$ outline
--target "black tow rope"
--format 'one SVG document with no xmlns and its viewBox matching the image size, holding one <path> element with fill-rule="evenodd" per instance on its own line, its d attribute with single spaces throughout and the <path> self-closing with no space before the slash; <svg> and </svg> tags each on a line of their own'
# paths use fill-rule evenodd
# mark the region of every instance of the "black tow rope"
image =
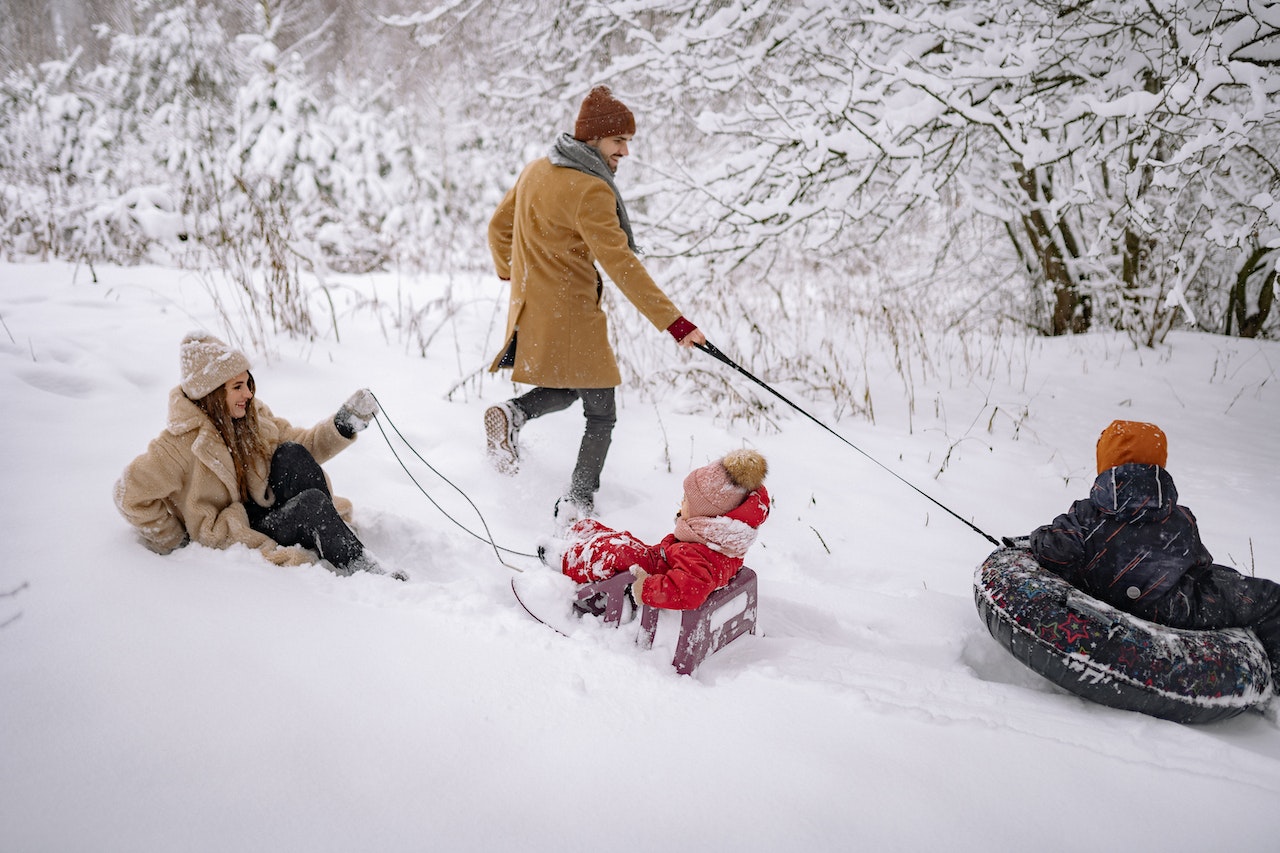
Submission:
<svg viewBox="0 0 1280 853">
<path fill-rule="evenodd" d="M 524 572 L 521 568 L 510 564 L 502 558 L 503 553 L 523 557 L 537 557 L 537 555 L 518 551 L 497 545 L 483 516 L 479 509 L 465 492 L 436 469 L 415 449 L 391 419 L 377 396 L 373 395 L 379 409 L 375 422 L 393 456 L 410 480 L 441 514 L 459 528 L 473 537 L 491 546 L 499 562 L 506 567 L 517 572 Z M 449 514 L 428 492 L 415 477 L 396 450 L 383 424 L 384 420 L 399 439 L 417 459 L 433 473 L 462 496 L 475 512 L 485 532 L 485 536 L 475 532 Z"/>
<path fill-rule="evenodd" d="M 798 412 L 856 451 L 864 457 L 961 522 L 996 546 L 1001 548 L 1001 542 L 952 510 L 886 466 L 766 383 L 752 374 L 727 356 L 709 342 L 695 346 L 737 371 L 769 392 Z"/>
</svg>

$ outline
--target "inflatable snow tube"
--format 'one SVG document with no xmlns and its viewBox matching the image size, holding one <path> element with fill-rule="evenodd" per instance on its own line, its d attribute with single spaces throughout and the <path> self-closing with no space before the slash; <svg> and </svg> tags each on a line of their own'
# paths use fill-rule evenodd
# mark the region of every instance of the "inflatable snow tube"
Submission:
<svg viewBox="0 0 1280 853">
<path fill-rule="evenodd" d="M 975 573 L 975 602 L 992 636 L 1023 664 L 1068 691 L 1101 704 L 1182 723 L 1206 723 L 1228 718 L 1267 701 L 1272 694 L 1270 665 L 1263 648 L 1252 632 L 1241 629 L 1202 631 L 1176 629 L 1147 622 L 1086 595 L 1052 573 L 1043 570 L 1027 550 L 1001 548 L 991 554 Z"/>
</svg>

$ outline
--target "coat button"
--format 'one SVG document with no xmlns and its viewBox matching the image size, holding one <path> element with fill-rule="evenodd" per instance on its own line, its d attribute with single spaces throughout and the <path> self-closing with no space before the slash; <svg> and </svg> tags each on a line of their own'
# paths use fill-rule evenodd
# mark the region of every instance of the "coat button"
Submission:
<svg viewBox="0 0 1280 853">
<path fill-rule="evenodd" d="M 1141 595 L 1141 591 L 1137 586 L 1132 586 L 1126 589 L 1126 594 L 1129 599 L 1134 600 L 1138 599 Z"/>
</svg>

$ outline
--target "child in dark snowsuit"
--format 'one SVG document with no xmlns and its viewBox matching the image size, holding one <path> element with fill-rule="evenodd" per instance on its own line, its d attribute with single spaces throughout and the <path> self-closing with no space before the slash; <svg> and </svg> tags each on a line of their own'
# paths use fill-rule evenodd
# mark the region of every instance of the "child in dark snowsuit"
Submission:
<svg viewBox="0 0 1280 853">
<path fill-rule="evenodd" d="M 1280 677 L 1280 583 L 1244 575 L 1216 563 L 1201 541 L 1192 511 L 1177 504 L 1177 490 L 1165 467 L 1168 440 L 1154 424 L 1115 420 L 1102 432 L 1097 445 L 1098 474 L 1088 499 L 1076 501 L 1068 512 L 1030 534 L 1030 549 L 1040 565 L 1096 598 L 1150 622 L 1187 629 L 1251 628 L 1265 647 L 1275 676 Z"/>
<path fill-rule="evenodd" d="M 602 580 L 630 570 L 636 577 L 629 590 L 634 601 L 660 608 L 684 610 L 699 608 L 712 592 L 727 585 L 742 566 L 747 551 L 769 513 L 770 499 L 763 483 L 768 468 L 765 459 L 756 451 L 740 450 L 690 473 L 684 481 L 684 498 L 672 532 L 658 544 L 650 547 L 626 531 L 615 531 L 590 518 L 577 521 L 566 532 L 560 567 L 564 574 L 581 584 Z"/>
</svg>

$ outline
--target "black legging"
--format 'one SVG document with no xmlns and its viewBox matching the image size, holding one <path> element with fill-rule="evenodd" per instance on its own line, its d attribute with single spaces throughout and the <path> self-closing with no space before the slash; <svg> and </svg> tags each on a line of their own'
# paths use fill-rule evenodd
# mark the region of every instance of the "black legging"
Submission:
<svg viewBox="0 0 1280 853">
<path fill-rule="evenodd" d="M 364 546 L 339 515 L 335 507 L 321 468 L 307 449 L 300 444 L 287 442 L 279 445 L 272 457 L 268 481 L 275 503 L 270 507 L 262 507 L 252 501 L 245 503 L 251 527 L 285 546 L 301 545 L 317 552 L 343 574 L 350 574 L 353 570 L 351 563 L 364 555 Z"/>
</svg>

